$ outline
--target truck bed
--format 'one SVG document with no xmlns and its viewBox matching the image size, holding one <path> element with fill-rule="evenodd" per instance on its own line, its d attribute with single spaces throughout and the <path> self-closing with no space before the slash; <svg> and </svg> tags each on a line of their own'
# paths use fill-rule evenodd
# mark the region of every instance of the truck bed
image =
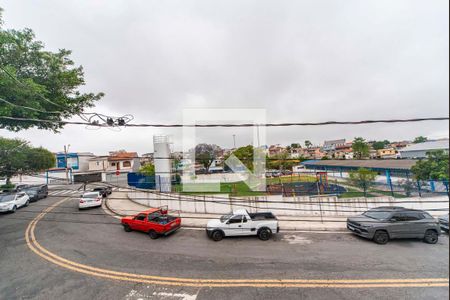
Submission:
<svg viewBox="0 0 450 300">
<path fill-rule="evenodd" d="M 277 220 L 275 216 L 270 212 L 263 212 L 259 213 L 248 213 L 248 214 L 253 221 L 264 220 Z"/>
</svg>

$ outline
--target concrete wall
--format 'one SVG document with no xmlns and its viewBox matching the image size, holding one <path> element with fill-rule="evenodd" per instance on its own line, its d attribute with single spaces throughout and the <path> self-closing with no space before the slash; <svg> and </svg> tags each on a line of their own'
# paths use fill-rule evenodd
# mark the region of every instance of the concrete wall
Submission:
<svg viewBox="0 0 450 300">
<path fill-rule="evenodd" d="M 249 212 L 270 211 L 277 215 L 284 216 L 350 216 L 363 212 L 371 208 L 382 206 L 401 206 L 409 208 L 426 210 L 433 215 L 442 215 L 449 212 L 449 201 L 447 196 L 428 198 L 415 198 L 395 199 L 391 197 L 361 198 L 340 199 L 336 197 L 292 197 L 272 196 L 240 198 L 235 198 L 231 199 L 226 195 L 191 196 L 171 194 L 162 194 L 139 191 L 128 192 L 128 197 L 135 202 L 151 207 L 157 207 L 167 205 L 170 210 L 175 210 L 190 213 L 226 214 L 233 210 L 241 208 L 247 209 Z"/>
</svg>

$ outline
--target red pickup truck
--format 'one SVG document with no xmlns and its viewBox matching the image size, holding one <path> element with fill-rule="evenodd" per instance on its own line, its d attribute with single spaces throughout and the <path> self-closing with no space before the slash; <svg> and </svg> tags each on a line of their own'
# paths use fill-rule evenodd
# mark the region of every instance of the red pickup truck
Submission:
<svg viewBox="0 0 450 300">
<path fill-rule="evenodd" d="M 167 208 L 155 208 L 144 211 L 134 216 L 129 216 L 121 218 L 121 222 L 126 232 L 134 231 L 140 231 L 145 232 L 149 234 L 150 238 L 155 239 L 162 235 L 166 236 L 178 230 L 181 226 L 181 218 L 169 215 Z"/>
</svg>

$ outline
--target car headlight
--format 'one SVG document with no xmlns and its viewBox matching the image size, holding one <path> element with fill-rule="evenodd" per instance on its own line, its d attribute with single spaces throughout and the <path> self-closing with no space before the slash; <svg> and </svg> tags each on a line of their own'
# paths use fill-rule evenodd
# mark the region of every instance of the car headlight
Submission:
<svg viewBox="0 0 450 300">
<path fill-rule="evenodd" d="M 374 226 L 372 225 L 361 225 L 362 228 L 371 228 Z"/>
</svg>

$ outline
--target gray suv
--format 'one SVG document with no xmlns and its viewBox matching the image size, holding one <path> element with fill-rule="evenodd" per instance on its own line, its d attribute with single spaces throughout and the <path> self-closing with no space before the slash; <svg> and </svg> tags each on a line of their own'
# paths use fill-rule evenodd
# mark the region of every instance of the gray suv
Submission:
<svg viewBox="0 0 450 300">
<path fill-rule="evenodd" d="M 355 234 L 365 238 L 373 240 L 376 244 L 386 244 L 390 239 L 409 238 L 416 238 L 423 239 L 425 243 L 434 244 L 438 243 L 438 237 L 441 232 L 439 222 L 425 211 L 408 209 L 401 207 L 379 207 L 370 210 L 359 216 L 353 217 L 347 219 L 347 228 Z"/>
</svg>

